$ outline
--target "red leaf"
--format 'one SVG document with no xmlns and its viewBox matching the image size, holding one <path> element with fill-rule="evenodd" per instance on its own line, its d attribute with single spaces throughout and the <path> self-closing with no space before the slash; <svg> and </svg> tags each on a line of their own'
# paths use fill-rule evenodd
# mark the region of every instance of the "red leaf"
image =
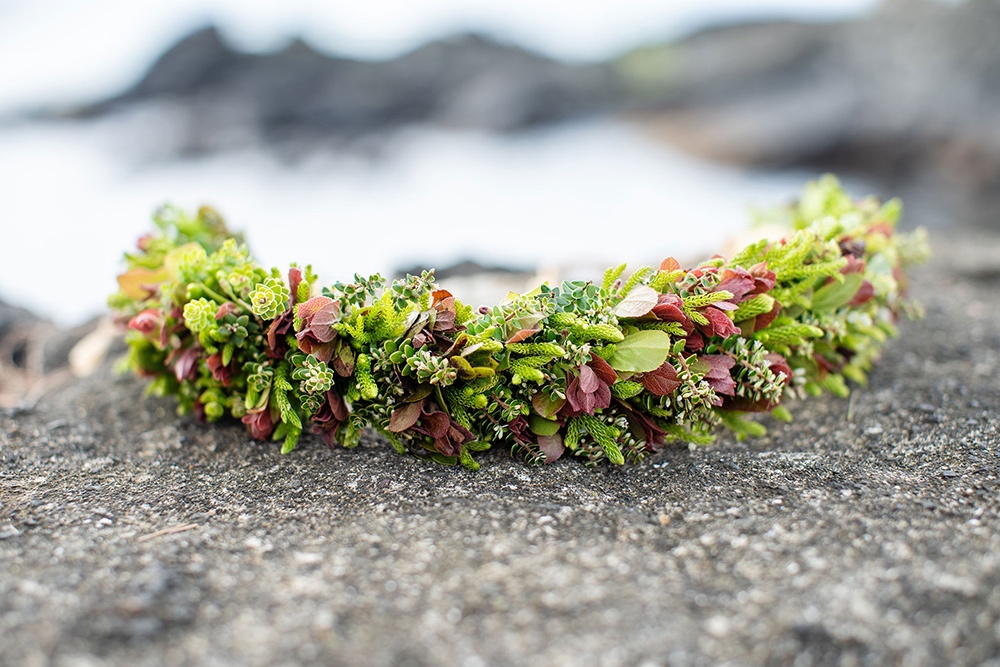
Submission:
<svg viewBox="0 0 1000 667">
<path fill-rule="evenodd" d="M 669 362 L 664 362 L 664 364 L 654 371 L 644 374 L 639 378 L 639 382 L 650 392 L 659 396 L 664 396 L 672 393 L 682 384 L 675 369 Z"/>
<path fill-rule="evenodd" d="M 707 336 L 719 336 L 725 338 L 739 334 L 740 330 L 724 312 L 713 306 L 709 306 L 700 311 L 709 321 L 709 325 L 700 327 Z"/>
<path fill-rule="evenodd" d="M 749 271 L 750 275 L 754 277 L 755 285 L 754 290 L 747 295 L 763 294 L 771 290 L 774 286 L 776 282 L 776 276 L 775 272 L 768 270 L 766 261 L 750 267 Z"/>
<path fill-rule="evenodd" d="M 432 293 L 433 300 L 432 305 L 435 309 L 439 309 L 439 303 L 441 309 L 452 309 L 454 306 L 454 297 L 448 290 L 442 289 L 438 289 Z"/>
<path fill-rule="evenodd" d="M 303 278 L 302 271 L 296 267 L 290 267 L 288 277 L 292 303 L 294 305 L 297 301 L 297 296 L 298 288 Z"/>
<path fill-rule="evenodd" d="M 509 338 L 506 342 L 508 344 L 520 342 L 526 339 L 541 329 L 522 329 L 517 332 Z"/>
<path fill-rule="evenodd" d="M 456 313 L 452 310 L 443 309 L 437 311 L 434 320 L 433 331 L 442 332 L 446 332 L 455 328 L 455 323 Z"/>
<path fill-rule="evenodd" d="M 854 255 L 846 254 L 847 264 L 841 269 L 840 273 L 844 274 L 859 273 L 863 273 L 865 269 L 866 265 L 865 259 L 857 259 Z"/>
<path fill-rule="evenodd" d="M 689 352 L 695 352 L 704 348 L 705 344 L 701 335 L 697 332 L 692 332 L 686 338 L 686 343 L 685 350 Z"/>
<path fill-rule="evenodd" d="M 182 350 L 176 354 L 175 359 L 174 374 L 178 381 L 182 382 L 187 379 L 194 379 L 198 358 L 198 347 L 192 346 Z"/>
<path fill-rule="evenodd" d="M 604 383 L 610 385 L 615 383 L 618 379 L 617 373 L 606 360 L 592 352 L 590 361 L 588 365 Z"/>
<path fill-rule="evenodd" d="M 754 331 L 758 331 L 767 327 L 776 319 L 782 310 L 782 305 L 778 302 L 776 300 L 772 308 L 769 312 L 758 315 L 754 321 Z"/>
<path fill-rule="evenodd" d="M 250 427 L 251 436 L 256 439 L 267 439 L 272 433 L 274 428 L 269 409 L 265 406 L 262 410 L 248 413 L 242 417 L 241 421 Z"/>
<path fill-rule="evenodd" d="M 699 360 L 709 364 L 710 369 L 705 375 L 706 379 L 716 379 L 728 376 L 730 369 L 735 365 L 735 361 L 731 356 L 720 354 L 714 355 L 703 355 L 699 356 Z"/>
<path fill-rule="evenodd" d="M 417 421 L 421 414 L 423 401 L 415 403 L 407 403 L 396 408 L 393 412 L 390 418 L 390 423 L 386 430 L 397 433 L 404 431 L 412 427 Z"/>
<path fill-rule="evenodd" d="M 451 425 L 451 421 L 447 414 L 439 410 L 435 410 L 428 413 L 424 413 L 418 430 L 422 431 L 433 438 L 438 439 L 444 438 L 448 433 Z"/>
<path fill-rule="evenodd" d="M 741 302 L 747 294 L 751 292 L 755 287 L 755 279 L 747 270 L 740 267 L 731 267 L 724 270 L 721 277 L 721 280 L 712 291 L 714 292 L 723 291 L 728 291 L 734 295 L 730 301 L 735 304 Z"/>
<path fill-rule="evenodd" d="M 214 379 L 218 380 L 224 387 L 228 387 L 232 381 L 233 372 L 231 368 L 222 364 L 222 353 L 216 353 L 211 355 L 206 359 L 206 363 Z"/>
<path fill-rule="evenodd" d="M 159 309 L 146 309 L 131 319 L 128 324 L 128 328 L 139 331 L 144 334 L 150 334 L 155 331 L 158 332 L 163 323 L 163 315 Z"/>
<path fill-rule="evenodd" d="M 325 296 L 316 296 L 298 305 L 297 310 L 297 314 L 300 319 L 305 319 L 317 312 L 326 305 L 333 303 L 333 299 Z"/>
<path fill-rule="evenodd" d="M 327 403 L 335 420 L 342 422 L 347 420 L 349 416 L 349 412 L 346 403 L 342 397 L 331 389 L 327 393 Z"/>
<path fill-rule="evenodd" d="M 300 342 L 307 337 L 311 337 L 317 342 L 324 343 L 332 341 L 337 335 L 333 325 L 337 323 L 341 316 L 340 303 L 324 296 L 316 296 L 298 306 L 297 314 L 303 323 L 303 328 L 295 335 Z"/>
<path fill-rule="evenodd" d="M 704 379 L 712 388 L 716 393 L 731 396 L 735 394 L 736 385 L 730 374 L 729 370 L 733 367 L 736 361 L 727 355 L 701 355 L 698 360 L 706 362 L 711 366 L 710 370 L 705 374 Z"/>
<path fill-rule="evenodd" d="M 596 392 L 600 383 L 599 379 L 592 369 L 587 365 L 582 365 L 579 369 L 579 389 L 585 393 L 590 394 Z"/>
<path fill-rule="evenodd" d="M 669 273 L 680 269 L 681 268 L 677 260 L 672 257 L 668 257 L 661 262 L 659 269 L 662 271 Z"/>
<path fill-rule="evenodd" d="M 240 311 L 240 307 L 231 302 L 224 302 L 219 308 L 216 313 L 215 318 L 216 320 L 220 320 L 229 314 L 238 314 Z"/>
<path fill-rule="evenodd" d="M 443 436 L 434 439 L 434 448 L 440 453 L 445 456 L 459 456 L 461 452 L 461 446 L 453 442 L 449 437 Z"/>
<path fill-rule="evenodd" d="M 562 437 L 559 433 L 549 436 L 538 436 L 538 442 L 539 448 L 545 456 L 545 464 L 551 463 L 561 457 L 565 450 Z"/>
<path fill-rule="evenodd" d="M 874 297 L 875 294 L 873 286 L 869 281 L 864 280 L 855 295 L 847 305 L 852 308 L 862 305 Z"/>
<path fill-rule="evenodd" d="M 686 332 L 690 333 L 694 328 L 692 322 L 682 310 L 683 301 L 681 297 L 675 294 L 667 294 L 659 295 L 656 306 L 652 310 L 653 314 L 662 321 L 672 321 L 680 323 Z"/>
</svg>

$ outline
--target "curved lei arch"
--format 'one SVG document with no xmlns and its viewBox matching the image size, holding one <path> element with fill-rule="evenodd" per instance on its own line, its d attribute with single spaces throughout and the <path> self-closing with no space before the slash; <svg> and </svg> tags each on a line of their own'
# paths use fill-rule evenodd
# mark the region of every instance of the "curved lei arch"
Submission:
<svg viewBox="0 0 1000 667">
<path fill-rule="evenodd" d="M 194 216 L 167 206 L 154 216 L 157 232 L 141 238 L 109 303 L 127 329 L 129 352 L 123 365 L 150 380 L 149 392 L 176 397 L 179 411 L 212 422 L 228 415 L 242 420 L 254 438 L 283 440 L 282 453 L 290 452 L 308 425 L 330 445 L 356 446 L 365 426 L 376 430 L 399 452 L 478 470 L 473 453 L 498 444 L 536 464 L 573 454 L 588 463 L 637 461 L 672 441 L 707 443 L 719 423 L 742 439 L 765 431 L 750 415 L 767 412 L 784 421 L 791 417 L 783 402 L 789 396 L 849 393 L 847 381 L 862 383 L 900 315 L 916 316 L 920 309 L 905 300 L 905 268 L 927 257 L 926 233 L 897 234 L 900 201 L 852 200 L 832 175 L 806 185 L 800 201 L 767 216 L 788 229 L 782 240 L 754 242 L 729 259 L 718 256 L 690 269 L 671 259 L 627 273 L 625 264 L 607 270 L 600 282 L 570 281 L 538 288 L 477 311 L 434 283 L 433 271 L 389 282 L 376 275 L 320 288 L 311 268 L 264 269 L 214 210 L 203 208 Z"/>
</svg>

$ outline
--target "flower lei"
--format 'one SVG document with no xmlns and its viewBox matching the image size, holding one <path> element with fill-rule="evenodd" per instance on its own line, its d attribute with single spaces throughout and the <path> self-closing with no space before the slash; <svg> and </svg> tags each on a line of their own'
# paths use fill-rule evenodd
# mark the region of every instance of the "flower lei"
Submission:
<svg viewBox="0 0 1000 667">
<path fill-rule="evenodd" d="M 831 175 L 807 185 L 800 202 L 770 215 L 788 226 L 782 241 L 753 243 L 728 260 L 719 256 L 686 270 L 672 258 L 626 275 L 624 264 L 608 270 L 600 283 L 570 281 L 509 297 L 496 306 L 473 309 L 436 285 L 431 271 L 387 283 L 378 275 L 320 288 L 310 267 L 292 267 L 286 275 L 260 267 L 214 211 L 203 207 L 195 217 L 167 207 L 154 216 L 160 233 L 142 238 L 109 302 L 128 329 L 126 366 L 151 380 L 150 392 L 177 397 L 178 410 L 211 422 L 228 415 L 242 420 L 254 438 L 283 440 L 282 453 L 291 452 L 307 425 L 331 446 L 355 447 L 365 426 L 379 432 L 395 449 L 442 463 L 478 469 L 473 453 L 500 444 L 533 463 L 551 462 L 569 453 L 591 463 L 637 461 L 672 441 L 707 443 L 719 423 L 742 439 L 765 431 L 749 414 L 767 412 L 784 421 L 791 417 L 782 401 L 789 396 L 849 393 L 847 380 L 862 384 L 884 340 L 895 335 L 898 314 L 920 314 L 902 298 L 906 267 L 927 257 L 925 233 L 895 234 L 899 201 L 851 200 Z"/>
</svg>

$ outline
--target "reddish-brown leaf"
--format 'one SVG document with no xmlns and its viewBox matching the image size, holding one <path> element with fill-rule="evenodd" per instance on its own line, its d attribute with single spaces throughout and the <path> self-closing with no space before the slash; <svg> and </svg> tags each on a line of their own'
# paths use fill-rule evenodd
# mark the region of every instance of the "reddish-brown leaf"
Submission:
<svg viewBox="0 0 1000 667">
<path fill-rule="evenodd" d="M 672 393 L 682 384 L 675 369 L 669 362 L 664 362 L 660 367 L 653 371 L 642 375 L 638 381 L 650 392 L 659 396 L 664 396 Z"/>
<path fill-rule="evenodd" d="M 590 362 L 588 364 L 590 367 L 603 382 L 608 385 L 614 384 L 618 379 L 617 373 L 611 365 L 606 360 L 599 356 L 592 353 Z"/>
<path fill-rule="evenodd" d="M 669 273 L 681 269 L 679 262 L 673 257 L 668 257 L 661 262 L 659 269 L 662 271 Z"/>
<path fill-rule="evenodd" d="M 430 412 L 424 412 L 420 422 L 420 430 L 435 439 L 445 438 L 449 431 L 451 425 L 451 421 L 447 414 L 439 410 L 435 410 Z"/>
<path fill-rule="evenodd" d="M 414 403 L 407 403 L 397 407 L 393 412 L 390 418 L 390 423 L 386 430 L 398 433 L 406 430 L 412 427 L 420 417 L 423 405 L 423 401 Z"/>
<path fill-rule="evenodd" d="M 526 339 L 537 332 L 541 329 L 521 329 L 509 338 L 506 342 L 508 344 L 520 342 Z"/>
<path fill-rule="evenodd" d="M 594 393 L 598 388 L 600 382 L 597 376 L 591 368 L 587 365 L 582 365 L 579 369 L 579 389 L 585 393 Z"/>
<path fill-rule="evenodd" d="M 551 463 L 560 458 L 565 450 L 562 437 L 559 433 L 549 436 L 538 436 L 538 442 L 539 448 L 544 455 L 546 464 Z"/>
</svg>

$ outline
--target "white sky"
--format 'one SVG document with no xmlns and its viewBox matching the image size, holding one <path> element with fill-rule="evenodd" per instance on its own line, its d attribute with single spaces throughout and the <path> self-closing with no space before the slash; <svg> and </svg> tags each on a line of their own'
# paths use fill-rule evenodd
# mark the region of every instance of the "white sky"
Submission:
<svg viewBox="0 0 1000 667">
<path fill-rule="evenodd" d="M 256 50 L 276 47 L 297 33 L 328 50 L 365 57 L 383 57 L 405 51 L 431 38 L 462 30 L 481 30 L 557 56 L 581 60 L 599 60 L 643 41 L 674 36 L 709 23 L 734 19 L 784 17 L 815 21 L 853 16 L 880 4 L 873 0 L 350 0 L 0 0 L 0 112 L 42 104 L 81 101 L 115 92 L 137 79 L 156 56 L 188 31 L 212 20 L 222 26 L 226 36 L 242 47 Z"/>
</svg>

